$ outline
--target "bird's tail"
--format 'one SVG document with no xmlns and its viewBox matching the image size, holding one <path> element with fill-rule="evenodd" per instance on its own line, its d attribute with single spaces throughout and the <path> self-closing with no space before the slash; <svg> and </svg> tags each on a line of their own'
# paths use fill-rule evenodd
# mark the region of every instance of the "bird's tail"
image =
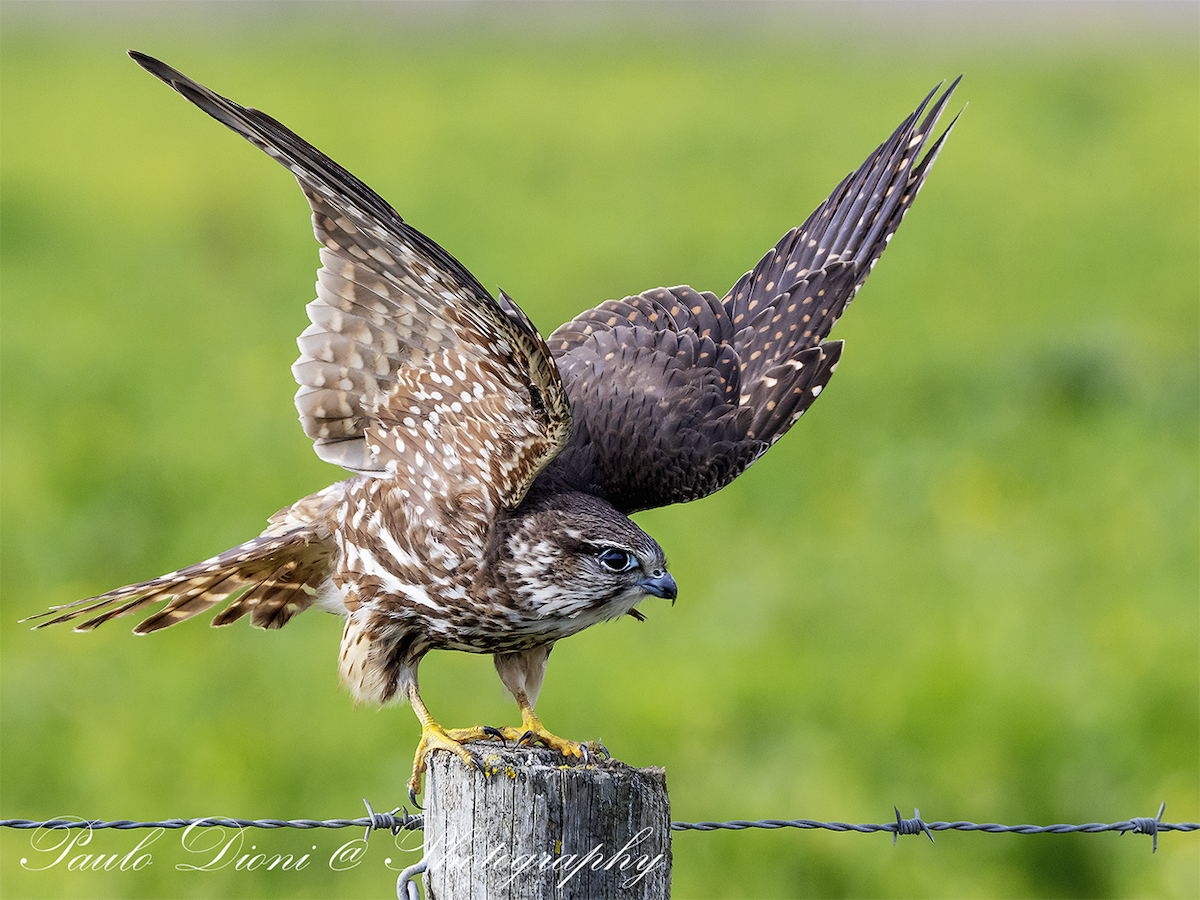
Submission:
<svg viewBox="0 0 1200 900">
<path fill-rule="evenodd" d="M 128 615 L 165 599 L 167 604 L 135 627 L 136 634 L 147 634 L 195 616 L 232 597 L 234 601 L 214 618 L 212 626 L 227 625 L 250 612 L 253 626 L 276 629 L 317 600 L 318 589 L 330 574 L 334 547 L 326 522 L 326 514 L 340 492 L 340 483 L 301 500 L 271 516 L 269 527 L 260 535 L 211 558 L 148 581 L 121 587 L 100 595 L 54 608 L 21 621 L 39 620 L 36 629 L 86 617 L 73 630 L 86 632 L 116 617 Z"/>
</svg>

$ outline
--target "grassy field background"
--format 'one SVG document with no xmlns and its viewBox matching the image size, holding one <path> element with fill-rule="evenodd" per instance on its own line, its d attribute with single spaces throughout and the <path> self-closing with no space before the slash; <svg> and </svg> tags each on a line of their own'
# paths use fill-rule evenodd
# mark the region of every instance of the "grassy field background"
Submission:
<svg viewBox="0 0 1200 900">
<path fill-rule="evenodd" d="M 419 727 L 409 710 L 355 709 L 336 685 L 337 620 L 311 612 L 277 632 L 189 625 L 136 639 L 123 621 L 88 635 L 16 625 L 22 616 L 202 559 L 258 532 L 269 513 L 341 475 L 315 458 L 294 417 L 290 371 L 317 262 L 305 202 L 287 173 L 137 69 L 122 53 L 134 46 L 283 121 L 360 176 L 481 278 L 513 295 L 544 331 L 599 300 L 677 282 L 722 292 L 875 146 L 939 79 L 967 73 L 953 106 L 970 103 L 911 216 L 835 335 L 849 342 L 837 379 L 797 429 L 727 492 L 638 518 L 665 546 L 682 593 L 677 604 L 647 603 L 648 621 L 599 626 L 557 647 L 538 712 L 561 735 L 600 739 L 627 763 L 666 766 L 675 820 L 787 817 L 877 823 L 919 807 L 924 818 L 1013 823 L 1116 821 L 1166 808 L 1168 821 L 1200 820 L 1198 506 L 1200 92 L 1193 4 L 685 6 L 27 5 L 8 2 L 0 31 L 0 412 L 0 816 L 33 818 L 348 817 L 401 803 Z M 1127 837 L 943 835 L 927 840 L 783 831 L 675 835 L 675 897 L 1193 897 L 1200 893 L 1198 836 Z M 245 841 L 268 853 L 312 853 L 304 873 L 176 870 L 204 860 L 167 833 L 141 872 L 75 873 L 7 828 L 0 836 L 0 893 L 5 897 L 368 897 L 385 895 L 415 854 L 377 833 L 361 865 L 338 873 L 325 860 L 358 832 L 253 832 Z M 421 668 L 427 704 L 447 725 L 512 722 L 515 710 L 484 657 L 440 653 Z M 84 852 L 125 855 L 141 835 L 99 832 Z"/>
</svg>

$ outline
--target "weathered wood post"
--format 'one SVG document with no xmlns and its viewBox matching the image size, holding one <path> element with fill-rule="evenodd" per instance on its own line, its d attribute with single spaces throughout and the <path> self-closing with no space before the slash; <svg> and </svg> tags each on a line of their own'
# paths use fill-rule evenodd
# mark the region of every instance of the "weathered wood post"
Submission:
<svg viewBox="0 0 1200 900">
<path fill-rule="evenodd" d="M 670 813 L 664 770 L 657 768 L 635 769 L 623 763 L 594 755 L 589 765 L 541 748 L 503 746 L 497 742 L 479 742 L 469 745 L 485 764 L 486 773 L 464 766 L 461 760 L 447 753 L 434 753 L 429 761 L 424 824 L 425 894 L 428 900 L 505 897 L 515 900 L 620 898 L 624 900 L 664 900 L 670 893 L 671 853 Z"/>
</svg>

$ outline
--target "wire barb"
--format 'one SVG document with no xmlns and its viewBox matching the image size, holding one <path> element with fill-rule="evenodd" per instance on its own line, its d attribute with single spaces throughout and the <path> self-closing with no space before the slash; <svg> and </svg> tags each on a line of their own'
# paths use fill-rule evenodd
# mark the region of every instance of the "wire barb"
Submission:
<svg viewBox="0 0 1200 900">
<path fill-rule="evenodd" d="M 405 808 L 397 807 L 389 813 L 376 813 L 366 798 L 361 798 L 366 808 L 369 820 L 364 836 L 364 843 L 368 843 L 372 830 L 387 829 L 395 836 L 402 830 L 419 830 L 423 828 L 423 816 L 416 815 L 410 816 Z"/>
<path fill-rule="evenodd" d="M 1165 810 L 1165 801 L 1163 801 L 1155 818 L 1141 817 L 1135 817 L 1129 820 L 1130 828 L 1119 830 L 1122 835 L 1128 830 L 1134 833 L 1148 834 L 1152 835 L 1152 853 L 1156 853 L 1158 832 L 1162 824 L 1162 820 Z"/>
<path fill-rule="evenodd" d="M 934 838 L 927 824 L 921 819 L 919 809 L 914 808 L 914 819 L 903 819 L 898 811 L 898 807 L 894 807 L 896 819 L 893 837 L 893 846 L 895 846 L 898 836 L 923 833 L 927 835 L 933 844 Z"/>
</svg>

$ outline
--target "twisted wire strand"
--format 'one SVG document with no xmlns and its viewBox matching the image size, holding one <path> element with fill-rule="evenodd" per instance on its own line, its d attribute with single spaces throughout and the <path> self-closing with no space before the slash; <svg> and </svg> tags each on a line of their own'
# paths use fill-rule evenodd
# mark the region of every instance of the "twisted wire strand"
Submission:
<svg viewBox="0 0 1200 900">
<path fill-rule="evenodd" d="M 974 831 L 987 833 L 1048 834 L 1073 833 L 1129 832 L 1152 835 L 1152 852 L 1156 852 L 1158 833 L 1170 831 L 1191 832 L 1200 830 L 1200 823 L 1191 822 L 1171 823 L 1161 821 L 1166 808 L 1164 801 L 1155 817 L 1135 817 L 1121 822 L 1101 823 L 1035 825 L 1006 825 L 995 823 L 974 823 L 966 821 L 923 821 L 917 809 L 913 819 L 903 819 L 895 809 L 896 821 L 885 824 L 853 824 L 842 822 L 821 822 L 807 819 L 785 820 L 738 820 L 723 822 L 671 823 L 672 831 L 694 830 L 699 831 L 794 828 L 866 833 L 885 831 L 893 833 L 893 844 L 899 835 L 924 833 L 933 841 L 933 831 Z"/>
<path fill-rule="evenodd" d="M 780 820 L 776 819 L 685 822 L 671 822 L 671 830 L 709 832 L 719 830 L 776 829 L 789 828 L 863 833 L 890 832 L 894 842 L 901 835 L 924 834 L 933 842 L 933 832 L 950 831 L 1029 834 L 1128 832 L 1152 835 L 1152 850 L 1156 850 L 1158 833 L 1171 831 L 1192 832 L 1200 830 L 1200 823 L 1190 822 L 1173 823 L 1161 821 L 1166 808 L 1164 802 L 1155 817 L 1135 817 L 1118 822 L 1100 823 L 1034 825 L 1030 824 L 1012 825 L 963 821 L 923 821 L 917 809 L 912 819 L 903 818 L 895 809 L 895 821 L 880 824 L 868 823 L 825 822 L 808 819 Z M 151 822 L 124 820 L 109 821 L 59 818 L 50 820 L 0 819 L 0 827 L 20 829 L 108 829 L 127 830 L 148 828 L 181 829 L 192 827 L 225 827 L 270 829 L 289 828 L 301 829 L 362 827 L 366 829 L 364 840 L 375 830 L 390 830 L 393 834 L 424 829 L 423 815 L 411 815 L 400 807 L 389 813 L 376 813 L 364 799 L 369 815 L 350 819 L 239 819 L 224 817 L 180 818 Z"/>
<path fill-rule="evenodd" d="M 18 829 L 105 829 L 128 830 L 153 828 L 174 829 L 218 827 L 271 829 L 288 828 L 301 829 L 363 827 L 368 835 L 372 830 L 385 829 L 397 833 L 402 830 L 423 830 L 423 815 L 411 815 L 399 808 L 389 813 L 375 813 L 367 803 L 368 815 L 356 818 L 319 820 L 309 819 L 243 819 L 224 817 L 177 818 L 158 821 L 115 820 L 111 821 L 62 818 L 41 821 L 25 819 L 1 819 L 0 826 Z"/>
</svg>

